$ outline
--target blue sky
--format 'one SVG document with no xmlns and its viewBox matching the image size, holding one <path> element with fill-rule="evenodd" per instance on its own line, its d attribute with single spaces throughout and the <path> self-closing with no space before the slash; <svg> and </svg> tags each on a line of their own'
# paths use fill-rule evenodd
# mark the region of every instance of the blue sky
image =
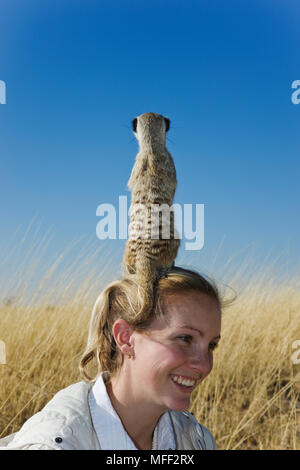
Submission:
<svg viewBox="0 0 300 470">
<path fill-rule="evenodd" d="M 300 106 L 291 102 L 291 83 L 300 78 L 300 6 L 297 0 L 201 1 L 102 1 L 54 0 L 32 1 L 2 0 L 0 8 L 0 79 L 6 82 L 6 105 L 0 105 L 0 212 L 1 216 L 0 245 L 4 255 L 26 230 L 32 220 L 45 232 L 51 227 L 53 236 L 50 253 L 60 252 L 74 240 L 87 237 L 98 246 L 102 243 L 96 237 L 96 207 L 103 202 L 117 205 L 119 195 L 131 196 L 126 187 L 138 147 L 131 130 L 131 121 L 135 116 L 148 111 L 162 113 L 172 119 L 167 144 L 176 164 L 178 183 L 175 201 L 182 204 L 205 204 L 205 244 L 198 253 L 187 253 L 203 270 L 210 270 L 218 250 L 216 267 L 225 264 L 228 258 L 240 252 L 247 254 L 255 246 L 254 259 L 259 264 L 271 251 L 271 258 L 284 253 L 281 262 L 290 270 L 299 268 L 299 195 Z M 109 241 L 112 251 L 123 248 L 125 241 Z"/>
</svg>

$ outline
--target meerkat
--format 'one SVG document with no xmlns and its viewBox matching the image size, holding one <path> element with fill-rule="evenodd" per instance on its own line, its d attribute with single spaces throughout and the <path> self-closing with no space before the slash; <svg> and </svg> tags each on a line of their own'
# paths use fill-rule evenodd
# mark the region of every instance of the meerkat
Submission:
<svg viewBox="0 0 300 470">
<path fill-rule="evenodd" d="M 131 192 L 131 198 L 129 232 L 129 238 L 126 244 L 123 261 L 126 274 L 135 276 L 143 301 L 142 313 L 149 312 L 153 305 L 153 289 L 158 273 L 159 268 L 167 268 L 172 266 L 176 257 L 180 243 L 179 237 L 174 225 L 174 213 L 171 208 L 177 184 L 176 171 L 172 157 L 166 147 L 166 135 L 170 126 L 170 120 L 166 117 L 156 113 L 145 113 L 132 120 L 133 132 L 139 143 L 139 150 L 128 183 L 128 187 Z M 155 210 L 160 207 L 167 210 L 161 218 Z"/>
</svg>

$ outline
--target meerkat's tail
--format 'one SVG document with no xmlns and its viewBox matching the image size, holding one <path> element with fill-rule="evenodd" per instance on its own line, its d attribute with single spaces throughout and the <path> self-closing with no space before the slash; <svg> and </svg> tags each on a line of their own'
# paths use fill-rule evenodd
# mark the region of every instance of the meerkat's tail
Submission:
<svg viewBox="0 0 300 470">
<path fill-rule="evenodd" d="M 139 319 L 146 319 L 151 312 L 154 306 L 154 284 L 156 280 L 156 269 L 155 262 L 148 258 L 144 256 L 140 259 L 137 257 L 134 276 L 137 283 L 137 294 L 139 297 L 139 303 L 141 307 L 137 315 Z"/>
</svg>

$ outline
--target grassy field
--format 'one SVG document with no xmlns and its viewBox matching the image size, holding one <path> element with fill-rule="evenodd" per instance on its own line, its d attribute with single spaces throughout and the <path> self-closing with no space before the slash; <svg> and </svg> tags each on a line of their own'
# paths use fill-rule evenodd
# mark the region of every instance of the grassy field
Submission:
<svg viewBox="0 0 300 470">
<path fill-rule="evenodd" d="M 300 449 L 300 402 L 299 398 L 300 384 L 300 365 L 292 362 L 293 343 L 300 338 L 300 286 L 299 279 L 278 280 L 258 272 L 242 284 L 237 278 L 225 280 L 237 293 L 236 302 L 224 309 L 221 342 L 215 353 L 215 361 L 213 371 L 194 393 L 191 410 L 196 416 L 215 436 L 219 449 Z M 78 372 L 78 362 L 85 345 L 90 314 L 97 292 L 91 293 L 91 283 L 88 276 L 74 288 L 74 267 L 67 273 L 62 272 L 57 281 L 50 286 L 47 282 L 55 269 L 48 271 L 37 286 L 29 301 L 21 294 L 16 298 L 0 298 L 0 339 L 6 344 L 6 364 L 0 365 L 0 438 L 18 430 L 27 419 L 42 408 L 57 391 L 81 379 Z M 100 290 L 108 282 L 104 271 L 97 277 L 96 290 Z M 64 296 L 57 296 L 57 290 L 66 292 Z M 84 258 L 88 270 L 88 259 Z M 27 275 L 24 268 L 22 278 Z M 69 288 L 72 283 L 72 294 Z"/>
</svg>

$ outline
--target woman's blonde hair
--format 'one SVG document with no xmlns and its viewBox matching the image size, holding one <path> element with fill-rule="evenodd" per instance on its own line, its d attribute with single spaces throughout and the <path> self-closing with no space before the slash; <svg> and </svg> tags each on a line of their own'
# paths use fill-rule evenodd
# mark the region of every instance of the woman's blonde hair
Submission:
<svg viewBox="0 0 300 470">
<path fill-rule="evenodd" d="M 123 362 L 123 355 L 116 345 L 112 331 L 113 324 L 117 319 L 122 318 L 137 331 L 146 330 L 155 316 L 163 315 L 162 300 L 165 295 L 176 294 L 180 292 L 196 291 L 205 294 L 214 299 L 221 309 L 222 304 L 217 286 L 213 281 L 201 275 L 195 271 L 174 266 L 159 271 L 158 280 L 154 288 L 154 307 L 149 313 L 140 315 L 139 312 L 144 312 L 142 305 L 143 300 L 138 294 L 138 286 L 133 278 L 128 277 L 113 282 L 102 292 L 96 301 L 92 313 L 90 322 L 87 346 L 79 365 L 80 373 L 87 382 L 94 382 L 101 371 L 107 371 L 112 375 L 119 370 Z M 87 367 L 90 362 L 95 364 L 96 368 L 92 374 L 87 372 Z"/>
</svg>

